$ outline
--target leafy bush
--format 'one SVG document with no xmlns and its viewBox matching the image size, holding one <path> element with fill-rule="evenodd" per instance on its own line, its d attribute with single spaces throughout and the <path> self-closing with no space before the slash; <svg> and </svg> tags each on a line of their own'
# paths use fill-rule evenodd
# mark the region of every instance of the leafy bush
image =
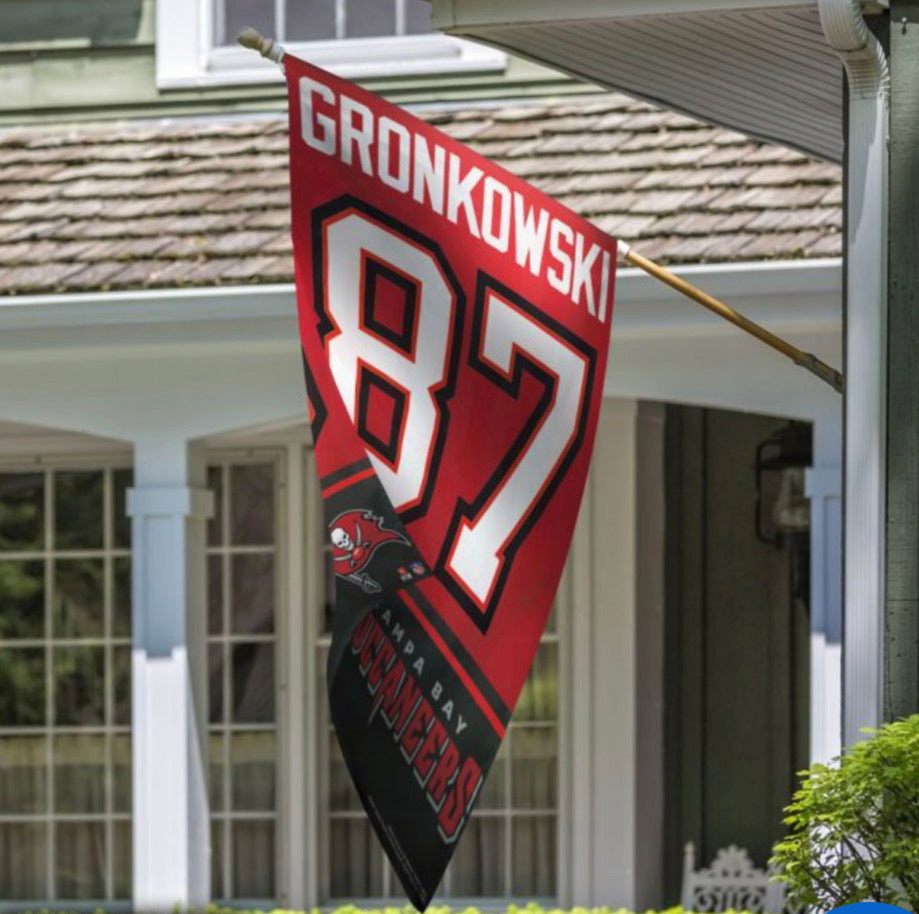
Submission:
<svg viewBox="0 0 919 914">
<path fill-rule="evenodd" d="M 786 809 L 789 834 L 776 846 L 773 860 L 789 888 L 789 899 L 792 903 L 824 910 L 869 899 L 919 912 L 919 714 L 872 731 L 874 739 L 857 745 L 831 766 L 815 765 L 803 774 L 802 786 Z"/>
</svg>

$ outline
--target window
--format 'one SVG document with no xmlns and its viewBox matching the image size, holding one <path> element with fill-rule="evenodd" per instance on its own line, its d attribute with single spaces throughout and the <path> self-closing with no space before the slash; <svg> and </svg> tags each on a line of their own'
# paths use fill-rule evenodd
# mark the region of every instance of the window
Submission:
<svg viewBox="0 0 919 914">
<path fill-rule="evenodd" d="M 277 648 L 280 613 L 277 606 L 279 568 L 277 542 L 278 463 L 261 457 L 214 460 L 208 468 L 209 487 L 215 494 L 215 515 L 208 525 L 209 781 L 212 851 L 212 898 L 272 899 L 277 896 L 278 767 Z"/>
<path fill-rule="evenodd" d="M 347 899 L 391 899 L 401 905 L 405 897 L 379 846 L 345 769 L 329 719 L 325 667 L 331 636 L 333 577 L 327 555 L 316 469 L 304 432 L 288 433 L 256 447 L 211 453 L 208 485 L 215 493 L 215 515 L 208 526 L 209 779 L 212 831 L 212 896 L 216 899 L 301 906 Z M 441 891 L 444 898 L 551 899 L 556 895 L 558 812 L 560 606 L 553 613 L 501 750 Z"/>
<path fill-rule="evenodd" d="M 131 482 L 130 468 L 98 464 L 0 471 L 0 811 L 0 900 L 52 899 L 106 901 L 131 898 L 131 573 L 130 524 L 125 514 L 125 493 Z"/>
<path fill-rule="evenodd" d="M 294 42 L 375 37 L 388 37 L 431 33 L 431 4 L 425 0 L 269 0 L 214 0 L 214 30 L 213 43 L 217 47 L 234 45 L 236 36 L 244 28 L 250 25 L 282 42 Z"/>
<path fill-rule="evenodd" d="M 278 67 L 235 44 L 235 37 L 248 24 L 284 43 L 292 53 L 347 78 L 379 77 L 503 70 L 507 58 L 503 52 L 436 32 L 431 25 L 431 4 L 425 0 L 156 0 L 156 79 L 159 88 L 253 83 L 282 81 Z"/>
<path fill-rule="evenodd" d="M 554 899 L 557 889 L 559 656 L 558 610 L 555 606 L 503 743 L 439 891 L 439 898 Z M 323 680 L 318 691 L 321 810 L 322 902 L 359 898 L 391 900 L 401 904 L 404 898 L 400 884 L 383 853 L 352 784 L 331 725 Z M 331 570 L 330 549 L 326 546 L 326 595 L 323 605 L 321 633 L 317 641 L 318 669 L 324 675 L 330 640 L 334 574 Z"/>
</svg>

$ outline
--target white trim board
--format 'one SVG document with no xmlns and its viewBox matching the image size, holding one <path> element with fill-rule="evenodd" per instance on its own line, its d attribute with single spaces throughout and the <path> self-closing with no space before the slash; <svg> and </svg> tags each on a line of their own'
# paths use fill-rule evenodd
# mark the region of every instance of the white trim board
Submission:
<svg viewBox="0 0 919 914">
<path fill-rule="evenodd" d="M 0 299 L 0 348 L 7 348 L 9 335 L 25 331 L 57 332 L 85 328 L 155 325 L 177 329 L 180 325 L 221 323 L 227 328 L 234 320 L 247 323 L 288 322 L 296 317 L 296 302 L 294 284 L 251 285 L 93 293 L 8 296 Z M 715 295 L 727 300 L 765 298 L 772 301 L 763 307 L 766 315 L 784 324 L 827 323 L 841 317 L 841 307 L 828 309 L 818 296 L 827 295 L 841 298 L 842 263 L 839 258 L 679 266 L 673 270 Z M 673 290 L 634 268 L 618 270 L 614 326 L 617 336 L 653 328 L 683 330 L 705 311 L 689 304 Z M 645 313 L 637 309 L 639 305 L 666 305 L 676 302 L 680 307 Z M 183 329 L 176 334 L 177 341 L 187 338 Z M 96 338 L 95 345 L 105 345 L 106 338 Z"/>
<path fill-rule="evenodd" d="M 153 400 L 168 399 L 179 381 L 202 391 L 246 384 L 234 396 L 243 398 L 251 411 L 233 410 L 233 420 L 217 419 L 213 405 L 198 416 L 198 403 L 178 399 L 163 416 L 174 426 L 182 413 L 193 436 L 301 415 L 302 370 L 293 285 L 286 284 L 0 299 L 0 360 L 20 388 L 28 379 L 46 393 L 25 394 L 9 404 L 7 419 L 61 427 L 60 412 L 47 410 L 69 394 L 62 385 L 90 385 L 102 392 L 119 383 L 120 398 L 104 397 L 105 423 L 91 430 L 124 439 L 130 437 L 114 414 L 119 403 L 129 404 L 131 391 L 146 378 L 143 397 Z M 605 395 L 688 403 L 812 419 L 839 411 L 840 396 L 777 353 L 647 275 L 630 269 L 619 272 L 610 361 L 604 384 Z M 763 325 L 832 364 L 841 364 L 841 262 L 825 260 L 688 266 L 677 270 Z M 272 383 L 271 406 L 262 400 Z"/>
</svg>

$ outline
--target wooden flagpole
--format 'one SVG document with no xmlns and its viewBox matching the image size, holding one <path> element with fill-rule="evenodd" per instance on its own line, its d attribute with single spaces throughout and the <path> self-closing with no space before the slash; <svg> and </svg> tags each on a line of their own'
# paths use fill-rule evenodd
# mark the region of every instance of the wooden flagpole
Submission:
<svg viewBox="0 0 919 914">
<path fill-rule="evenodd" d="M 628 263 L 640 269 L 738 327 L 789 358 L 797 365 L 803 367 L 841 393 L 844 388 L 843 375 L 811 353 L 805 352 L 784 340 L 697 287 L 635 251 L 626 242 L 618 241 L 619 254 Z"/>
<path fill-rule="evenodd" d="M 792 360 L 795 364 L 804 368 L 841 393 L 845 387 L 842 374 L 819 359 L 813 353 L 807 353 L 762 327 L 724 303 L 635 251 L 624 241 L 618 240 L 619 255 L 628 263 L 640 269 L 706 308 Z M 279 66 L 283 66 L 284 48 L 272 40 L 263 36 L 255 28 L 247 28 L 239 34 L 237 41 L 242 46 L 256 51 Z"/>
</svg>

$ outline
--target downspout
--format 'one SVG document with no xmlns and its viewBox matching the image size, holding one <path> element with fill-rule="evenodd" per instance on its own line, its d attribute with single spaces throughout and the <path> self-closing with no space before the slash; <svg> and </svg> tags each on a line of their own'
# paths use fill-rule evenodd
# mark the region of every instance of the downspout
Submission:
<svg viewBox="0 0 919 914">
<path fill-rule="evenodd" d="M 844 513 L 844 599 L 842 744 L 850 745 L 865 737 L 860 728 L 877 726 L 881 723 L 883 694 L 882 668 L 885 550 L 886 456 L 886 386 L 887 244 L 889 69 L 885 53 L 865 23 L 858 0 L 818 0 L 821 23 L 827 41 L 840 55 L 848 77 L 848 127 L 845 180 L 847 223 L 845 270 L 846 319 L 845 342 L 846 360 Z"/>
</svg>

